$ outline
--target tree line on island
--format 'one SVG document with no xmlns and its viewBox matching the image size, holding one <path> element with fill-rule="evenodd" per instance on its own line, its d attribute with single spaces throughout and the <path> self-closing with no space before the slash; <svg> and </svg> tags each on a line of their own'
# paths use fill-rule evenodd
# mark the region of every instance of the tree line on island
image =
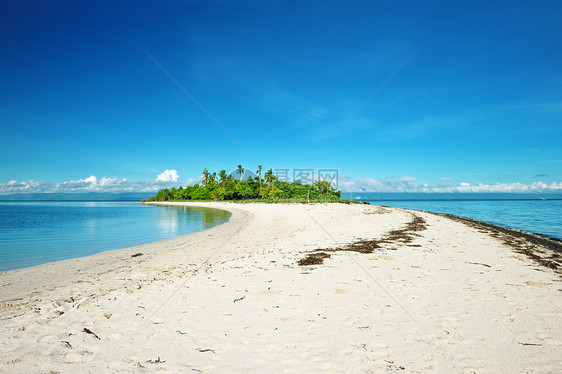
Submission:
<svg viewBox="0 0 562 374">
<path fill-rule="evenodd" d="M 215 201 L 242 200 L 271 201 L 316 202 L 335 202 L 341 200 L 341 191 L 336 191 L 328 181 L 321 180 L 311 184 L 304 184 L 299 180 L 290 182 L 282 181 L 277 178 L 271 169 L 267 170 L 262 177 L 262 168 L 260 164 L 255 173 L 239 165 L 236 170 L 228 174 L 224 169 L 217 174 L 216 172 L 210 173 L 206 167 L 203 171 L 200 183 L 190 186 L 159 190 L 155 197 L 150 197 L 147 201 L 188 201 L 192 200 L 201 201 L 211 200 Z"/>
</svg>

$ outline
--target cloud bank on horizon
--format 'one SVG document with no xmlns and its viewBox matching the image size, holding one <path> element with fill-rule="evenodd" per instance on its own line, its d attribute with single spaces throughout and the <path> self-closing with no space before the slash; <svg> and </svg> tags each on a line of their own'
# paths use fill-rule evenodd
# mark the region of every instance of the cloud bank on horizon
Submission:
<svg viewBox="0 0 562 374">
<path fill-rule="evenodd" d="M 355 180 L 351 180 L 345 175 L 339 178 L 339 189 L 348 193 L 351 186 L 354 192 L 382 192 L 405 193 L 545 193 L 562 192 L 562 182 L 553 182 L 549 184 L 539 181 L 527 184 L 517 182 L 513 183 L 502 183 L 490 184 L 462 182 L 458 184 L 444 184 L 432 185 L 425 183 L 418 183 L 416 178 L 409 176 L 383 178 L 377 179 L 368 177 Z M 178 182 L 180 178 L 177 171 L 173 169 L 168 169 L 157 175 L 156 180 L 134 181 L 125 178 L 106 177 L 98 178 L 93 175 L 83 179 L 67 181 L 60 183 L 32 180 L 23 181 L 11 180 L 6 183 L 0 183 L 0 194 L 51 193 L 68 193 L 101 192 L 117 193 L 126 192 L 155 192 L 161 189 L 192 185 L 200 182 L 202 178 L 189 178 L 184 182 Z"/>
<path fill-rule="evenodd" d="M 549 184 L 538 181 L 528 184 L 521 183 L 517 182 L 513 183 L 500 183 L 490 184 L 462 182 L 456 185 L 446 184 L 430 185 L 426 183 L 417 183 L 415 178 L 406 176 L 399 178 L 388 178 L 382 179 L 364 178 L 351 182 L 353 186 L 353 190 L 359 192 L 386 192 L 409 193 L 543 193 L 562 192 L 562 182 L 553 182 Z M 345 190 L 349 191 L 349 187 Z"/>
<path fill-rule="evenodd" d="M 6 183 L 0 183 L 0 194 L 48 193 L 72 193 L 95 192 L 107 192 L 111 193 L 132 192 L 150 192 L 157 191 L 163 188 L 179 187 L 177 182 L 179 178 L 176 170 L 166 170 L 158 175 L 155 180 L 137 181 L 128 180 L 127 178 L 103 177 L 99 179 L 93 175 L 83 179 L 67 181 L 60 183 L 56 183 L 45 181 L 30 180 L 24 181 L 11 180 Z"/>
</svg>

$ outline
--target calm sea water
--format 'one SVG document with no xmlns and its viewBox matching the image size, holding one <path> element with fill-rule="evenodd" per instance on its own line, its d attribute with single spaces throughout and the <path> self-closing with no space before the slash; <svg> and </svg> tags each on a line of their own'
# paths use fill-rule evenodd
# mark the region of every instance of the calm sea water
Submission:
<svg viewBox="0 0 562 374">
<path fill-rule="evenodd" d="M 562 195 L 558 194 L 539 195 L 535 194 L 430 194 L 354 193 L 353 200 L 368 201 L 372 204 L 450 214 L 479 220 L 508 227 L 562 239 Z M 343 197 L 349 198 L 349 193 L 344 193 Z"/>
<path fill-rule="evenodd" d="M 137 202 L 0 202 L 0 272 L 59 260 L 90 255 L 108 250 L 128 247 L 170 238 L 212 227 L 225 222 L 230 218 L 231 213 L 220 210 L 201 208 L 145 206 Z"/>
</svg>

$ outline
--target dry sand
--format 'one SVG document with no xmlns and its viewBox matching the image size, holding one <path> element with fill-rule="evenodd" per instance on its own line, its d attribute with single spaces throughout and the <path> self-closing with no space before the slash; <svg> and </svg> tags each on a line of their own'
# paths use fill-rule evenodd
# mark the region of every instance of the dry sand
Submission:
<svg viewBox="0 0 562 374">
<path fill-rule="evenodd" d="M 486 231 L 439 215 L 365 205 L 293 205 L 202 203 L 192 205 L 220 208 L 233 212 L 230 222 L 204 231 L 169 240 L 0 274 L 0 373 L 96 373 L 119 372 L 224 373 L 376 373 L 397 371 L 407 373 L 559 373 L 562 366 L 562 285 L 559 270 L 545 267 Z M 323 264 L 302 267 L 296 263 L 318 249 L 327 249 Z M 335 248 L 362 249 L 376 246 L 372 253 L 329 250 Z M 376 241 L 356 247 L 345 246 L 363 239 Z M 540 254 L 542 249 L 533 244 L 533 250 Z"/>
</svg>

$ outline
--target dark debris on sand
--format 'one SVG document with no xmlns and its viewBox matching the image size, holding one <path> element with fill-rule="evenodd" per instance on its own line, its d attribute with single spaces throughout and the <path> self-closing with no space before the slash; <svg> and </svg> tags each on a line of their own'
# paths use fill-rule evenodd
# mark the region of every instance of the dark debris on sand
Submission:
<svg viewBox="0 0 562 374">
<path fill-rule="evenodd" d="M 324 259 L 327 258 L 331 257 L 331 255 L 324 252 L 312 252 L 314 253 L 307 254 L 307 256 L 299 260 L 298 263 L 299 266 L 305 266 L 322 264 Z"/>
<path fill-rule="evenodd" d="M 418 234 L 416 232 L 426 230 L 426 222 L 422 217 L 412 214 L 413 218 L 404 228 L 390 231 L 380 239 L 372 240 L 362 239 L 356 242 L 340 247 L 324 249 L 318 249 L 308 254 L 297 262 L 299 266 L 319 265 L 323 264 L 323 259 L 331 257 L 327 252 L 351 251 L 366 254 L 371 253 L 379 249 L 383 249 L 382 244 L 407 244 L 413 241 Z"/>
</svg>

